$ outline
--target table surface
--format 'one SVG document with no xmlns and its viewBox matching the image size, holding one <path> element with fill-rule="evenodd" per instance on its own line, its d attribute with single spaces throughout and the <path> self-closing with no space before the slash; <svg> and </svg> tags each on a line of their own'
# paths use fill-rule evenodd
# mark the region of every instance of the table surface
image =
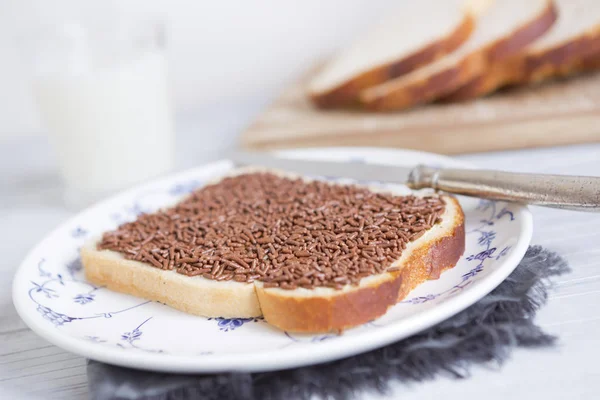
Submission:
<svg viewBox="0 0 600 400">
<path fill-rule="evenodd" d="M 600 324 L 600 248 L 600 215 L 546 209 L 534 207 L 534 242 L 559 252 L 570 262 L 572 272 L 555 280 L 547 305 L 538 314 L 537 321 L 547 331 L 559 336 L 559 344 L 555 348 L 542 350 L 515 349 L 509 361 L 500 367 L 491 365 L 473 368 L 469 379 L 459 380 L 441 377 L 432 382 L 407 385 L 394 384 L 390 398 L 429 398 L 443 393 L 445 399 L 519 399 L 542 398 L 547 400 L 570 398 L 597 398 L 600 391 Z M 44 139 L 32 138 L 0 143 L 0 251 L 3 261 L 0 268 L 6 278 L 0 281 L 0 395 L 5 392 L 11 393 L 13 398 L 46 398 L 86 399 L 87 389 L 85 359 L 52 345 L 29 330 L 17 315 L 11 300 L 11 283 L 13 274 L 26 252 L 56 226 L 73 213 L 62 206 L 60 182 L 49 146 Z M 456 157 L 482 167 L 531 172 L 591 175 L 600 175 L 600 144 L 468 155 Z M 185 168 L 211 160 L 234 143 L 237 133 L 250 120 L 258 105 L 241 107 L 239 112 L 233 113 L 229 110 L 207 110 L 205 114 L 182 119 L 178 129 L 178 145 L 182 152 L 178 168 Z M 372 393 L 362 393 L 360 398 L 379 399 L 383 397 Z"/>
</svg>

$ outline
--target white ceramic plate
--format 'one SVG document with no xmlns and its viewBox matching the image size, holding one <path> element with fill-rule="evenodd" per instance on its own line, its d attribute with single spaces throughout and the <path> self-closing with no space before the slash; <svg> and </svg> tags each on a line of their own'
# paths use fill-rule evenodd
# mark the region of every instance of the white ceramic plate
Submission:
<svg viewBox="0 0 600 400">
<path fill-rule="evenodd" d="M 393 307 L 385 316 L 363 326 L 347 331 L 342 335 L 296 335 L 277 330 L 260 319 L 240 319 L 204 318 L 188 315 L 156 302 L 150 302 L 95 286 L 85 281 L 77 251 L 84 241 L 127 220 L 134 219 L 138 213 L 152 210 L 175 201 L 181 196 L 231 168 L 231 163 L 224 161 L 203 166 L 129 190 L 86 210 L 59 227 L 31 251 L 18 270 L 13 285 L 13 299 L 20 316 L 36 332 L 49 341 L 69 351 L 104 362 L 143 369 L 179 372 L 211 372 L 228 370 L 261 371 L 287 368 L 329 361 L 373 349 L 401 339 L 437 323 L 464 309 L 492 290 L 510 274 L 524 255 L 532 236 L 532 219 L 528 208 L 518 205 L 464 198 L 459 198 L 466 215 L 466 252 L 455 268 L 442 274 L 439 280 L 427 282 L 412 292 L 405 301 Z M 417 164 L 465 166 L 459 162 L 437 155 L 409 151 L 365 149 L 320 149 L 286 152 L 289 157 L 329 159 L 409 165 Z"/>
</svg>

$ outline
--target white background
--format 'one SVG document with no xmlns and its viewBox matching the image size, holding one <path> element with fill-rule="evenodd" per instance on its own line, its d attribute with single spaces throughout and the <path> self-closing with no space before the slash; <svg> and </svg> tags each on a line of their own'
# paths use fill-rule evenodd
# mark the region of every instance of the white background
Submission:
<svg viewBox="0 0 600 400">
<path fill-rule="evenodd" d="M 223 0 L 219 1 L 197 0 L 128 0 L 103 2 L 80 0 L 0 0 L 0 101 L 0 139 L 17 135 L 29 135 L 42 132 L 28 86 L 29 72 L 25 60 L 31 51 L 25 39 L 43 25 L 61 23 L 88 13 L 104 11 L 146 13 L 164 15 L 168 26 L 168 51 L 170 63 L 172 90 L 177 114 L 191 115 L 207 104 L 225 104 L 257 97 L 270 98 L 284 87 L 285 83 L 298 76 L 315 62 L 362 31 L 393 4 L 393 0 L 297 0 Z"/>
</svg>

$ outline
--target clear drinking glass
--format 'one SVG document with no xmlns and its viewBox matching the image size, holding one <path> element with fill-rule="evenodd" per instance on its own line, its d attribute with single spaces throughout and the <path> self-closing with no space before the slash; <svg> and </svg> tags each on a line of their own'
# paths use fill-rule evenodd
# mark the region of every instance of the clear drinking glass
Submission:
<svg viewBox="0 0 600 400">
<path fill-rule="evenodd" d="M 47 128 L 65 184 L 65 198 L 67 205 L 78 208 L 95 201 L 112 192 L 166 172 L 172 168 L 174 133 L 167 78 L 167 64 L 163 25 L 160 21 L 135 18 L 101 18 L 91 21 L 78 21 L 55 26 L 35 38 L 33 92 L 42 120 Z"/>
</svg>

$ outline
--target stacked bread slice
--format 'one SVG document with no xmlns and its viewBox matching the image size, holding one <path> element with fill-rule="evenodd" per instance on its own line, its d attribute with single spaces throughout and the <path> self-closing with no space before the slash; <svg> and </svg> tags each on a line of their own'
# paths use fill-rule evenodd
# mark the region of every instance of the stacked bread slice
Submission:
<svg viewBox="0 0 600 400">
<path fill-rule="evenodd" d="M 449 55 L 401 77 L 367 89 L 360 93 L 360 101 L 365 108 L 381 111 L 400 109 L 437 99 L 452 92 L 486 71 L 490 64 L 506 59 L 520 51 L 546 32 L 552 25 L 556 17 L 553 3 L 549 0 L 502 0 L 496 2 L 478 19 L 476 28 L 465 44 Z"/>
<path fill-rule="evenodd" d="M 558 16 L 557 20 L 548 33 L 544 35 L 518 54 L 504 62 L 494 63 L 487 71 L 471 81 L 450 95 L 446 100 L 463 100 L 475 98 L 488 94 L 503 86 L 536 82 L 553 77 L 568 75 L 582 69 L 594 69 L 595 64 L 592 60 L 600 50 L 600 8 L 595 0 L 554 0 Z"/>
<path fill-rule="evenodd" d="M 327 107 L 340 107 L 353 102 L 365 109 L 379 111 L 399 110 L 435 100 L 456 101 L 480 97 L 504 86 L 537 82 L 550 78 L 567 76 L 583 71 L 596 70 L 600 65 L 600 9 L 594 0 L 492 0 L 481 7 L 482 3 L 470 2 L 462 6 L 457 3 L 438 1 L 448 7 L 455 7 L 466 15 L 474 16 L 475 26 L 466 40 L 456 49 L 428 63 L 388 78 L 383 82 L 365 82 L 350 94 L 338 93 L 337 97 L 327 103 Z M 315 86 L 311 85 L 311 96 L 317 106 L 322 106 L 314 90 Z M 408 25 L 405 31 L 405 41 L 410 41 L 413 36 Z M 313 82 L 326 81 L 328 77 L 320 73 Z M 420 20 L 426 25 L 427 17 L 413 14 L 413 18 Z M 368 64 L 368 53 L 363 59 L 363 63 Z M 337 64 L 349 61 L 337 58 Z M 403 48 L 410 47 L 404 42 Z M 418 36 L 423 34 L 414 32 Z"/>
<path fill-rule="evenodd" d="M 309 94 L 318 107 L 327 108 L 350 104 L 356 101 L 361 90 L 380 84 L 407 73 L 431 62 L 458 48 L 470 35 L 475 25 L 476 14 L 482 7 L 479 2 L 462 3 L 458 0 L 422 0 L 417 2 L 413 1 L 403 1 L 398 9 L 391 13 L 372 30 L 347 49 L 334 58 L 309 85 Z M 427 23 L 415 16 L 417 15 L 427 15 Z"/>
</svg>

